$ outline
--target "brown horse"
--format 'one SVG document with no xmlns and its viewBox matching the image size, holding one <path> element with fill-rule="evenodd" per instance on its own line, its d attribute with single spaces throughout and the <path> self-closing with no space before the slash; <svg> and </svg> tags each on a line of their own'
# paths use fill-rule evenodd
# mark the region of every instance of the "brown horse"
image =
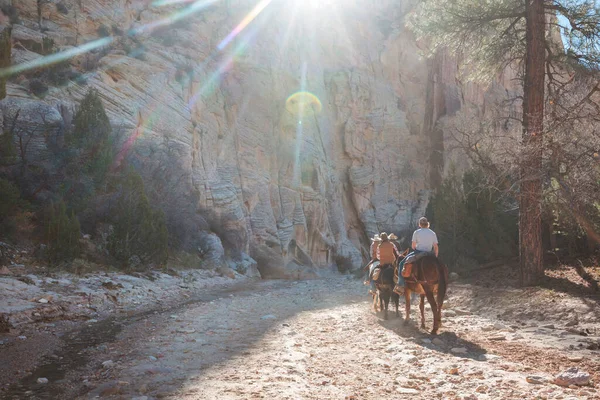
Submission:
<svg viewBox="0 0 600 400">
<path fill-rule="evenodd" d="M 426 296 L 430 304 L 434 318 L 432 334 L 436 334 L 441 324 L 441 312 L 447 289 L 448 277 L 448 268 L 443 264 L 433 255 L 427 255 L 419 260 L 413 265 L 411 277 L 405 278 L 405 305 L 406 309 L 405 324 L 410 320 L 410 300 L 412 292 L 417 293 L 421 295 L 420 303 L 419 307 L 421 312 L 421 328 L 425 329 L 424 302 Z"/>
</svg>

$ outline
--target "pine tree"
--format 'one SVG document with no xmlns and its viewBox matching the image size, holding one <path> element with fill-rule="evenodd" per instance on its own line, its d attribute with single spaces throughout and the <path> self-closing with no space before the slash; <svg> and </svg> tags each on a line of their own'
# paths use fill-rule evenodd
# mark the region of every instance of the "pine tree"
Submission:
<svg viewBox="0 0 600 400">
<path fill-rule="evenodd" d="M 589 72 L 597 72 L 600 64 L 600 12 L 594 0 L 424 0 L 411 19 L 411 24 L 418 35 L 431 41 L 432 54 L 444 47 L 463 59 L 473 80 L 489 80 L 498 72 L 510 66 L 521 74 L 523 87 L 522 149 L 520 167 L 519 207 L 520 275 L 522 285 L 536 284 L 543 273 L 541 212 L 543 183 L 542 164 L 544 137 L 544 110 L 547 105 L 545 88 L 565 87 L 554 72 L 582 68 Z M 553 34 L 559 31 L 563 34 L 564 47 Z"/>
<path fill-rule="evenodd" d="M 66 204 L 61 200 L 58 204 L 51 204 L 46 223 L 46 231 L 48 246 L 48 258 L 51 263 L 56 263 L 71 260 L 77 257 L 80 252 L 80 247 L 79 240 L 81 234 L 79 220 L 72 212 L 70 216 L 66 210 Z"/>
<path fill-rule="evenodd" d="M 82 100 L 73 120 L 74 125 L 73 134 L 73 138 L 79 145 L 87 145 L 91 143 L 96 143 L 105 140 L 110 136 L 111 130 L 110 122 L 107 116 L 102 102 L 96 90 L 91 89 Z"/>
<path fill-rule="evenodd" d="M 114 230 L 109 239 L 109 251 L 125 268 L 129 268 L 133 256 L 138 257 L 143 264 L 153 263 L 160 266 L 166 262 L 168 254 L 168 234 L 165 216 L 161 211 L 152 208 L 145 192 L 143 181 L 140 175 L 130 169 L 123 176 L 120 182 L 121 192 L 112 216 L 114 221 Z"/>
<path fill-rule="evenodd" d="M 114 158 L 114 151 L 111 134 L 112 130 L 109 120 L 97 91 L 92 89 L 86 95 L 82 100 L 78 110 L 73 120 L 74 126 L 72 137 L 72 143 L 84 150 L 83 154 L 86 166 L 86 172 L 92 175 L 96 184 L 99 185 L 103 182 L 106 175 Z"/>
</svg>

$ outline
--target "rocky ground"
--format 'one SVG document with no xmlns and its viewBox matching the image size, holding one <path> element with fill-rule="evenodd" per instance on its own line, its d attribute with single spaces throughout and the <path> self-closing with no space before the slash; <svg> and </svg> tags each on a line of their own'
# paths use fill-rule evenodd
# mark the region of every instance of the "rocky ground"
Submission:
<svg viewBox="0 0 600 400">
<path fill-rule="evenodd" d="M 418 328 L 415 323 L 404 324 L 393 315 L 387 322 L 370 310 L 365 287 L 357 280 L 340 276 L 305 282 L 274 281 L 249 283 L 226 290 L 214 289 L 209 296 L 179 307 L 125 318 L 102 321 L 62 338 L 63 347 L 46 357 L 46 365 L 35 370 L 18 384 L 3 388 L 6 399 L 26 398 L 199 399 L 314 399 L 335 398 L 358 399 L 402 398 L 443 399 L 599 399 L 600 363 L 597 298 L 580 290 L 585 296 L 545 288 L 523 289 L 494 287 L 494 274 L 488 274 L 482 279 L 460 280 L 452 284 L 445 310 L 441 334 L 435 337 Z M 561 380 L 556 377 L 570 368 L 575 368 Z M 416 321 L 418 309 L 415 304 L 411 315 Z M 431 315 L 428 309 L 427 320 L 431 327 Z"/>
<path fill-rule="evenodd" d="M 0 267 L 0 351 L 2 355 L 0 366 L 0 389 L 5 390 L 9 386 L 28 376 L 47 356 L 51 360 L 61 357 L 55 354 L 65 343 L 69 332 L 87 327 L 93 332 L 108 319 L 128 318 L 157 310 L 167 309 L 210 296 L 211 290 L 225 290 L 251 280 L 228 269 L 223 271 L 205 270 L 166 270 L 127 274 L 115 271 L 93 272 L 78 274 L 62 272 L 43 266 L 36 266 L 26 250 L 13 255 L 11 265 Z"/>
</svg>

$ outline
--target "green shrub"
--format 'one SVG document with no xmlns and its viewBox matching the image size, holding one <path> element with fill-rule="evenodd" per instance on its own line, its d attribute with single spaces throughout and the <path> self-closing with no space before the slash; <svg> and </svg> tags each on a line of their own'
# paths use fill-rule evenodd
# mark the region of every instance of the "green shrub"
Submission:
<svg viewBox="0 0 600 400">
<path fill-rule="evenodd" d="M 48 90 L 48 86 L 43 82 L 39 79 L 32 79 L 29 83 L 29 88 L 32 93 L 36 96 L 42 98 L 40 97 L 44 97 L 47 94 Z"/>
<path fill-rule="evenodd" d="M 85 172 L 91 176 L 97 187 L 104 182 L 112 164 L 115 155 L 113 143 L 111 135 L 112 129 L 101 100 L 96 90 L 91 89 L 81 102 L 78 110 L 74 117 L 74 128 L 70 141 L 76 146 L 83 150 L 82 156 L 85 167 Z"/>
<path fill-rule="evenodd" d="M 108 27 L 105 25 L 103 24 L 99 26 L 97 30 L 97 34 L 101 37 L 106 37 L 110 36 L 110 31 Z"/>
<path fill-rule="evenodd" d="M 57 11 L 64 15 L 68 15 L 69 11 L 68 7 L 62 2 L 60 2 L 56 4 L 56 7 Z"/>
<path fill-rule="evenodd" d="M 467 212 L 460 179 L 455 169 L 451 169 L 450 173 L 443 182 L 441 186 L 437 191 L 435 195 L 430 201 L 426 214 L 431 222 L 433 229 L 438 236 L 440 255 L 447 264 L 455 265 L 461 253 L 464 253 L 466 246 L 466 238 L 467 234 L 464 222 Z"/>
<path fill-rule="evenodd" d="M 432 229 L 438 234 L 440 253 L 440 257 L 451 266 L 459 268 L 470 268 L 475 261 L 481 263 L 502 258 L 508 258 L 518 254 L 518 217 L 516 213 L 508 211 L 508 206 L 500 191 L 488 184 L 485 175 L 480 171 L 475 170 L 467 171 L 461 179 L 454 168 L 452 168 L 434 197 L 430 200 L 426 213 L 432 224 Z"/>
<path fill-rule="evenodd" d="M 15 146 L 13 140 L 13 136 L 9 129 L 5 131 L 0 137 L 0 165 L 10 165 L 15 163 L 17 159 L 17 154 Z"/>
<path fill-rule="evenodd" d="M 117 36 L 123 36 L 124 32 L 117 24 L 112 24 L 111 29 L 112 29 L 112 33 Z"/>
<path fill-rule="evenodd" d="M 46 235 L 48 246 L 48 260 L 52 263 L 57 263 L 72 260 L 80 254 L 80 225 L 78 219 L 73 213 L 69 216 L 66 211 L 66 204 L 62 201 L 57 204 L 52 204 L 46 218 Z"/>
<path fill-rule="evenodd" d="M 132 259 L 138 258 L 143 265 L 153 264 L 162 266 L 166 263 L 168 255 L 168 235 L 164 213 L 151 207 L 145 192 L 141 176 L 131 169 L 120 178 L 121 192 L 115 208 L 111 214 L 114 229 L 109 238 L 108 248 L 112 256 L 119 261 L 122 267 L 127 268 L 132 267 Z"/>
<path fill-rule="evenodd" d="M 73 119 L 74 128 L 72 133 L 74 142 L 81 147 L 86 147 L 93 146 L 100 142 L 108 139 L 112 130 L 102 102 L 96 90 L 90 89 L 86 95 L 82 100 L 76 113 Z"/>
<path fill-rule="evenodd" d="M 5 179 L 0 178 L 0 223 L 8 217 L 14 214 L 18 208 L 20 200 L 20 192 L 18 188 L 11 182 Z"/>
</svg>

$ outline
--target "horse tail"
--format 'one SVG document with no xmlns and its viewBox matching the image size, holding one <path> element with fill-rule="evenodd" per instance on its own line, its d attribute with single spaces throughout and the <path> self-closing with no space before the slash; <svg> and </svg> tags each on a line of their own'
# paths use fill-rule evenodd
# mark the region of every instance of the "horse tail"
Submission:
<svg viewBox="0 0 600 400">
<path fill-rule="evenodd" d="M 446 295 L 448 283 L 448 269 L 446 265 L 437 260 L 438 268 L 438 285 L 437 302 L 440 307 L 442 305 Z"/>
</svg>

